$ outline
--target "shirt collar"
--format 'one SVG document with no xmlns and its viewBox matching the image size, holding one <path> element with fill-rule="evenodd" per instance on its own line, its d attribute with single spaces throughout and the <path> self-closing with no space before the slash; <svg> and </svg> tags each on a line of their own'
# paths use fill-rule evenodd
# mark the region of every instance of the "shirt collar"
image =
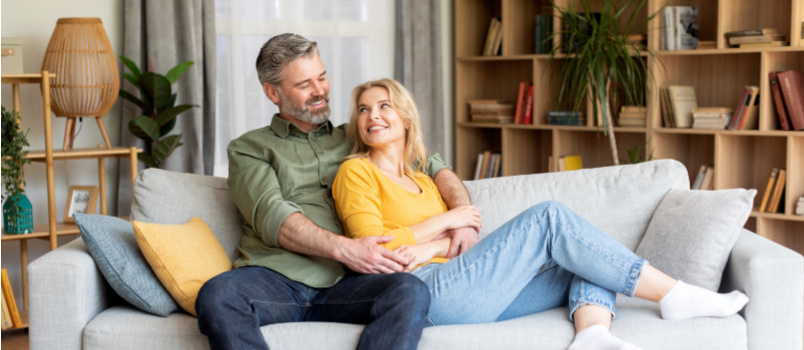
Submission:
<svg viewBox="0 0 804 350">
<path fill-rule="evenodd" d="M 300 129 L 295 125 L 289 121 L 285 119 L 280 117 L 279 113 L 277 113 L 273 116 L 270 127 L 276 134 L 282 138 L 285 138 L 292 133 L 299 133 L 306 134 Z M 331 133 L 333 129 L 332 122 L 328 120 L 318 126 L 320 127 L 312 133 L 321 132 Z"/>
</svg>

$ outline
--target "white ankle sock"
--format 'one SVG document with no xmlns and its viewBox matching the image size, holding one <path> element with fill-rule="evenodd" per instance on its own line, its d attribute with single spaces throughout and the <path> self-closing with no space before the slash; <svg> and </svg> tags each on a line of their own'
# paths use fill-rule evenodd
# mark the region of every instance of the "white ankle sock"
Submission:
<svg viewBox="0 0 804 350">
<path fill-rule="evenodd" d="M 601 325 L 594 325 L 584 329 L 576 335 L 573 343 L 569 346 L 568 350 L 642 350 L 641 348 L 628 343 L 611 334 L 605 326 Z"/>
<path fill-rule="evenodd" d="M 746 295 L 738 291 L 733 291 L 727 294 L 719 294 L 703 288 L 691 285 L 679 281 L 659 302 L 661 313 L 663 319 L 674 320 L 684 319 L 696 317 L 724 317 L 733 315 L 743 308 L 749 300 Z"/>
</svg>

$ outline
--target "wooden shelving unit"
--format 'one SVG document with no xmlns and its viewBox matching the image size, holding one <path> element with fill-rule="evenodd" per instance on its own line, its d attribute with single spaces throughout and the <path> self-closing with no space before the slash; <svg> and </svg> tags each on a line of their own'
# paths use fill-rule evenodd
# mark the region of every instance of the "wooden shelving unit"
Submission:
<svg viewBox="0 0 804 350">
<path fill-rule="evenodd" d="M 51 251 L 56 248 L 58 236 L 79 234 L 79 228 L 74 224 L 67 224 L 58 222 L 56 210 L 56 204 L 54 178 L 54 160 L 93 159 L 98 159 L 100 210 L 101 215 L 107 215 L 105 158 L 128 158 L 131 164 L 131 183 L 132 187 L 137 174 L 137 154 L 143 150 L 134 147 L 128 148 L 114 147 L 110 149 L 103 148 L 91 149 L 77 149 L 64 151 L 53 149 L 50 98 L 50 79 L 57 75 L 45 71 L 35 74 L 2 74 L 2 84 L 12 84 L 13 109 L 19 112 L 21 117 L 27 116 L 20 109 L 20 84 L 40 84 L 42 93 L 45 134 L 45 148 L 41 150 L 30 150 L 26 158 L 34 162 L 40 162 L 46 165 L 48 204 L 48 223 L 34 225 L 34 233 L 24 234 L 4 234 L 0 235 L 2 242 L 16 240 L 20 241 L 21 272 L 23 289 L 23 306 L 20 311 L 25 321 L 23 327 L 27 327 L 27 266 L 28 262 L 27 247 L 27 239 L 49 239 Z"/>
<path fill-rule="evenodd" d="M 717 43 L 717 49 L 676 51 L 661 51 L 658 15 L 647 28 L 649 47 L 656 51 L 663 65 L 648 61 L 654 79 L 646 84 L 647 127 L 615 128 L 620 159 L 625 159 L 628 148 L 646 145 L 655 159 L 675 158 L 686 166 L 692 182 L 702 164 L 715 165 L 714 189 L 753 188 L 758 190 L 754 211 L 746 225 L 749 229 L 804 254 L 804 217 L 794 215 L 796 200 L 804 194 L 804 131 L 781 131 L 768 84 L 768 72 L 794 69 L 804 72 L 804 41 L 801 33 L 804 16 L 804 0 L 771 0 L 758 2 L 753 0 L 648 0 L 648 4 L 636 16 L 643 19 L 665 6 L 698 6 L 700 39 Z M 488 150 L 502 151 L 502 176 L 549 172 L 548 158 L 575 154 L 582 155 L 584 169 L 613 165 L 607 138 L 590 117 L 591 105 L 586 107 L 588 126 L 555 126 L 547 124 L 546 111 L 556 109 L 555 83 L 550 80 L 550 71 L 573 56 L 565 55 L 551 65 L 547 55 L 534 55 L 534 17 L 538 14 L 557 14 L 550 0 L 454 0 L 455 60 L 455 170 L 465 180 L 473 176 L 478 153 Z M 760 117 L 758 130 L 714 130 L 663 128 L 657 88 L 673 85 L 694 85 L 699 106 L 736 106 L 745 85 L 760 85 Z M 518 84 L 523 81 L 534 82 L 533 125 L 470 123 L 467 101 L 471 99 L 505 99 L 516 102 Z M 787 35 L 790 47 L 740 49 L 728 47 L 723 34 L 729 31 L 775 27 Z M 773 167 L 786 168 L 787 174 L 784 213 L 759 213 L 757 209 Z M 501 56 L 481 56 L 489 24 L 493 16 L 502 19 L 503 32 Z M 555 0 L 557 6 L 580 5 L 577 0 Z M 600 11 L 602 0 L 592 0 L 594 10 Z M 645 52 L 634 52 L 633 59 L 644 59 Z M 554 45 L 559 45 L 560 38 L 554 35 Z M 554 30 L 560 28 L 558 21 L 554 21 Z"/>
</svg>

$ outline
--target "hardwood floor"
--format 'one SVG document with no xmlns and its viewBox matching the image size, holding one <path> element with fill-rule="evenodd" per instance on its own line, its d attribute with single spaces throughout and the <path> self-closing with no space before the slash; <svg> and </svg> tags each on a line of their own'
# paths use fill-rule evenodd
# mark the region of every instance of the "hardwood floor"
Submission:
<svg viewBox="0 0 804 350">
<path fill-rule="evenodd" d="M 29 348 L 28 329 L 22 329 L 20 330 L 11 330 L 2 332 L 2 341 L 0 347 L 4 350 L 28 350 Z"/>
</svg>

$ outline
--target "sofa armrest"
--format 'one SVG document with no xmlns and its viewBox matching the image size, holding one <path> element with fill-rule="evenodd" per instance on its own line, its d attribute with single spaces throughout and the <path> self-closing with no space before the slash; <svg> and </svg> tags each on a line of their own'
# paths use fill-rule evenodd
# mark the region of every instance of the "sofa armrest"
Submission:
<svg viewBox="0 0 804 350">
<path fill-rule="evenodd" d="M 92 318 L 108 307 L 113 297 L 113 292 L 98 269 L 93 259 L 87 251 L 81 237 L 65 245 L 47 253 L 28 265 L 29 307 L 29 335 L 30 349 L 82 349 L 82 330 Z"/>
<path fill-rule="evenodd" d="M 802 349 L 804 334 L 804 259 L 800 254 L 747 230 L 742 230 L 728 261 L 720 291 L 739 290 L 745 292 L 750 299 L 742 313 L 747 323 L 748 331 L 748 349 Z"/>
</svg>

